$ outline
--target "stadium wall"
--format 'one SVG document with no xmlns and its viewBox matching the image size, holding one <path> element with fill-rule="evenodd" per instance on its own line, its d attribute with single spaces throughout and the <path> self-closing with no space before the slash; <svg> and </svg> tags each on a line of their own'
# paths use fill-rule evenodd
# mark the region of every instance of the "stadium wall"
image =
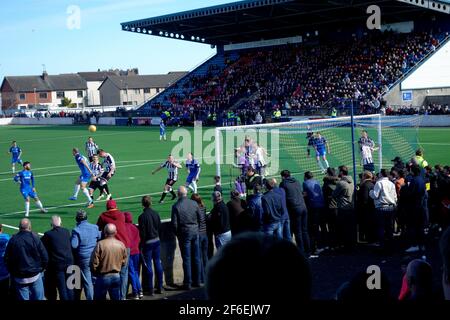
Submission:
<svg viewBox="0 0 450 320">
<path fill-rule="evenodd" d="M 411 90 L 401 90 L 400 84 L 397 84 L 384 98 L 388 105 L 411 105 L 416 107 L 419 106 L 419 107 L 423 106 L 425 101 L 428 96 L 450 96 L 450 87 L 444 88 L 417 89 Z M 404 100 L 403 93 L 411 93 L 411 100 Z"/>
<path fill-rule="evenodd" d="M 14 118 L 0 118 L 0 125 L 72 125 L 73 123 L 73 118 L 34 118 L 16 117 Z"/>
</svg>

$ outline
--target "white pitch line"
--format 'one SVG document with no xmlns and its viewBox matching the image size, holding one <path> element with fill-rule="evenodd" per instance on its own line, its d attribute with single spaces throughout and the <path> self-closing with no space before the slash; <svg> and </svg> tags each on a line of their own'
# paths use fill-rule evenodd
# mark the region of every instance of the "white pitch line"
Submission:
<svg viewBox="0 0 450 320">
<path fill-rule="evenodd" d="M 121 161 L 117 161 L 115 162 L 119 164 L 122 163 L 131 163 L 142 162 L 153 163 L 151 162 L 157 163 L 165 161 L 166 159 L 145 159 L 141 160 L 129 160 Z M 33 172 L 43 170 L 55 169 L 59 168 L 76 167 L 78 166 L 75 164 L 71 164 L 73 165 L 62 165 L 58 166 L 46 167 L 33 168 L 32 170 Z M 2 174 L 8 174 L 12 172 L 10 171 L 6 171 L 8 172 L 0 172 L 0 176 Z"/>
<path fill-rule="evenodd" d="M 86 138 L 90 135 L 88 134 L 85 135 L 56 137 L 50 138 L 31 139 L 25 140 L 20 140 L 20 143 L 25 142 L 34 142 L 38 141 L 40 142 L 54 140 L 58 140 L 76 138 Z M 128 131 L 126 132 L 121 132 L 111 133 L 99 134 L 91 135 L 95 138 L 104 136 L 119 135 L 141 133 L 145 131 Z M 0 144 L 11 144 L 12 139 L 9 141 L 0 141 Z"/>
<path fill-rule="evenodd" d="M 19 230 L 19 229 L 18 227 L 10 226 L 12 225 L 2 224 L 2 226 L 7 228 L 15 230 Z M 45 234 L 41 233 L 36 233 L 40 236 L 42 236 Z"/>
<path fill-rule="evenodd" d="M 49 174 L 37 175 L 34 176 L 35 178 L 51 176 L 56 176 L 69 174 L 78 173 L 81 171 L 77 170 L 75 171 L 70 171 L 53 173 Z M 126 165 L 122 166 L 117 166 L 117 168 L 123 168 L 140 166 L 149 165 L 157 163 L 160 163 L 158 162 L 145 162 L 147 163 L 142 163 Z M 10 181 L 13 179 L 9 178 L 3 178 L 5 179 L 0 179 L 0 182 L 5 181 Z"/>
<path fill-rule="evenodd" d="M 154 195 L 161 194 L 161 191 L 158 192 L 148 193 L 129 196 L 114 198 L 113 199 L 118 201 L 119 200 L 123 200 L 130 199 L 138 197 L 142 197 L 146 195 Z M 75 203 L 64 205 L 51 207 L 45 208 L 50 211 L 51 210 L 70 207 L 82 206 L 86 206 L 86 202 L 81 202 L 83 203 Z M 0 218 L 2 217 L 25 213 L 25 211 L 19 211 L 15 212 L 2 214 L 0 214 Z M 207 186 L 201 186 L 197 189 L 201 189 L 213 187 L 215 185 L 205 185 Z M 29 213 L 33 212 L 40 211 L 40 209 L 32 209 Z M 106 200 L 101 200 L 94 203 L 97 203 L 102 202 L 106 202 Z"/>
</svg>

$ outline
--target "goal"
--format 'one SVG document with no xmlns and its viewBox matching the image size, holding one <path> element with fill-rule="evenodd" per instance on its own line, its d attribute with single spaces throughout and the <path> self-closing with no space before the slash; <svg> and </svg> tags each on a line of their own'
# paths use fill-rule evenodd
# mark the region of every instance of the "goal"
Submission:
<svg viewBox="0 0 450 320">
<path fill-rule="evenodd" d="M 239 175 L 240 170 L 239 153 L 245 153 L 245 142 L 246 138 L 253 143 L 253 148 L 258 145 L 265 149 L 266 176 L 279 176 L 280 170 L 287 169 L 301 178 L 304 172 L 310 171 L 318 175 L 322 174 L 323 169 L 326 165 L 320 156 L 321 168 L 316 159 L 316 150 L 309 143 L 308 133 L 313 133 L 316 137 L 319 132 L 327 141 L 330 152 L 325 155 L 330 167 L 336 168 L 341 165 L 348 166 L 354 177 L 363 170 L 363 164 L 359 139 L 364 131 L 376 143 L 371 152 L 376 173 L 382 168 L 390 168 L 392 164 L 391 160 L 399 155 L 405 162 L 413 156 L 418 144 L 418 130 L 422 117 L 416 116 L 391 117 L 378 114 L 360 116 L 313 119 L 308 119 L 297 121 L 241 126 L 217 127 L 215 133 L 215 152 L 216 174 L 222 177 L 222 181 L 233 180 Z"/>
</svg>

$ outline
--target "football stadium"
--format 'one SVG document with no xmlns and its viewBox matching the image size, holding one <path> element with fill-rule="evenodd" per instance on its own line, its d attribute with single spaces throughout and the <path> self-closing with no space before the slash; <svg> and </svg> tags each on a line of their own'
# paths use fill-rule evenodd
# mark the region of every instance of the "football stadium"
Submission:
<svg viewBox="0 0 450 320">
<path fill-rule="evenodd" d="M 246 0 L 186 10 L 172 10 L 170 14 L 152 15 L 151 7 L 134 12 L 136 19 L 116 21 L 121 33 L 138 42 L 171 43 L 180 62 L 190 45 L 210 47 L 214 54 L 181 71 L 144 75 L 136 69 L 67 72 L 74 71 L 68 58 L 67 68 L 50 75 L 44 67 L 42 74 L 32 75 L 31 61 L 25 62 L 19 74 L 3 74 L 1 89 L 0 146 L 4 153 L 0 160 L 0 298 L 12 300 L 194 300 L 223 303 L 230 301 L 253 303 L 279 300 L 281 294 L 284 302 L 316 300 L 367 301 L 450 301 L 450 2 L 441 0 L 310 1 L 304 0 Z M 167 58 L 168 71 L 179 65 Z M 10 63 L 5 55 L 0 66 Z M 288 296 L 291 287 L 297 292 Z"/>
</svg>

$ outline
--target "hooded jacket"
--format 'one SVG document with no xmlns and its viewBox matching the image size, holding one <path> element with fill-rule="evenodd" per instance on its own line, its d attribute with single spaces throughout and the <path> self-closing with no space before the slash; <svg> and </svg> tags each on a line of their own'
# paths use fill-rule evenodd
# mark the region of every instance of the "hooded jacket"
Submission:
<svg viewBox="0 0 450 320">
<path fill-rule="evenodd" d="M 99 217 L 97 222 L 98 228 L 102 231 L 106 225 L 110 223 L 115 225 L 117 230 L 116 239 L 120 241 L 124 244 L 126 248 L 130 248 L 130 243 L 127 228 L 125 222 L 125 217 L 124 213 L 114 208 L 102 213 Z"/>
<path fill-rule="evenodd" d="M 296 209 L 306 210 L 306 207 L 300 183 L 293 177 L 288 177 L 290 178 L 283 179 L 280 184 L 279 187 L 285 190 L 286 196 L 286 204 L 289 211 Z"/>
<path fill-rule="evenodd" d="M 330 176 L 328 175 L 323 178 L 323 184 L 322 189 L 325 202 L 327 208 L 332 209 L 336 209 L 337 205 L 336 201 L 332 196 L 333 193 L 336 188 L 337 183 L 340 179 L 336 176 Z"/>
<path fill-rule="evenodd" d="M 139 254 L 140 250 L 139 251 L 140 240 L 139 229 L 133 224 L 132 217 L 131 213 L 127 212 L 124 213 L 125 217 L 126 228 L 128 233 L 130 248 L 130 255 L 134 255 Z"/>
<path fill-rule="evenodd" d="M 340 180 L 336 183 L 336 189 L 333 191 L 332 196 L 336 201 L 338 209 L 342 209 L 346 210 L 353 209 L 353 199 L 354 187 L 353 180 L 351 176 L 342 176 Z"/>
</svg>

